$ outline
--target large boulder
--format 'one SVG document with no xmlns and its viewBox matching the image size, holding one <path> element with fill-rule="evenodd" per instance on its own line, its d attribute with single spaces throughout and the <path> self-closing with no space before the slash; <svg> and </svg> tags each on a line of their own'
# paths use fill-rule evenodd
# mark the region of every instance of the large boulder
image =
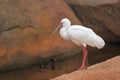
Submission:
<svg viewBox="0 0 120 80">
<path fill-rule="evenodd" d="M 72 0 L 68 1 L 70 0 L 65 0 L 70 6 L 72 8 L 76 15 L 82 23 L 84 25 L 91 28 L 97 33 L 103 37 L 106 41 L 113 42 L 119 42 L 120 40 L 120 22 L 119 24 L 120 19 L 119 16 L 120 18 L 119 12 L 120 14 L 120 2 L 119 2 L 120 0 L 98 0 L 100 1 L 94 0 Z"/>
<path fill-rule="evenodd" d="M 35 64 L 39 64 L 41 61 L 42 60 L 44 61 L 43 57 L 44 58 L 51 57 L 59 54 L 66 53 L 72 54 L 76 53 L 73 51 L 80 52 L 80 50 L 76 49 L 76 47 L 72 44 L 68 42 L 66 42 L 59 37 L 58 32 L 52 39 L 50 36 L 51 32 L 52 33 L 59 23 L 59 22 L 63 17 L 67 17 L 73 20 L 71 21 L 76 24 L 80 24 L 79 20 L 77 19 L 71 10 L 66 4 L 64 1 L 60 0 L 59 1 L 57 0 L 1 0 L 0 3 L 0 72 L 14 69 L 23 68 L 23 67 Z"/>
<path fill-rule="evenodd" d="M 64 0 L 69 4 L 76 5 L 89 6 L 96 6 L 108 4 L 113 4 L 119 2 L 120 0 L 99 0 L 101 1 L 95 0 Z"/>
<path fill-rule="evenodd" d="M 116 56 L 118 57 L 115 57 L 104 62 L 91 66 L 86 70 L 78 70 L 68 74 L 63 74 L 63 75 L 56 78 L 50 80 L 119 80 L 120 78 L 119 74 L 120 76 L 120 63 L 119 65 L 120 61 L 120 56 Z"/>
</svg>

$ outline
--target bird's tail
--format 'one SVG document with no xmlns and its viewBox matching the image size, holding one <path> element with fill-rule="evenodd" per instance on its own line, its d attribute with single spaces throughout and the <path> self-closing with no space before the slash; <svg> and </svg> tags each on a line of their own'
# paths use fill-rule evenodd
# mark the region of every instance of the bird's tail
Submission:
<svg viewBox="0 0 120 80">
<path fill-rule="evenodd" d="M 96 35 L 97 39 L 95 40 L 97 40 L 95 44 L 98 49 L 100 49 L 104 47 L 105 43 L 105 42 L 100 36 Z"/>
</svg>

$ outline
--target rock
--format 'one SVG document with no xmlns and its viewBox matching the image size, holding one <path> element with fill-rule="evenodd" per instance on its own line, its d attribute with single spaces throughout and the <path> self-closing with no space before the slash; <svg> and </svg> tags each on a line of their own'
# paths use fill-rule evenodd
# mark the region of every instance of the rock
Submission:
<svg viewBox="0 0 120 80">
<path fill-rule="evenodd" d="M 66 0 L 75 13 L 76 15 L 82 23 L 84 25 L 91 28 L 98 34 L 102 36 L 106 41 L 113 42 L 119 42 L 120 40 L 120 26 L 119 28 L 120 22 L 119 24 L 120 19 L 119 16 L 120 18 L 119 12 L 120 14 L 120 5 L 119 0 L 101 0 L 103 1 L 99 0 L 101 1 L 91 0 L 73 0 L 75 1 L 71 0 L 71 1 Z"/>
<path fill-rule="evenodd" d="M 119 2 L 120 0 L 99 0 L 101 1 L 95 0 L 65 0 L 68 4 L 72 5 L 76 5 L 89 6 L 96 6 L 108 4 L 113 4 Z"/>
<path fill-rule="evenodd" d="M 119 73 L 120 75 L 120 63 L 119 65 L 120 61 L 120 56 L 116 56 L 118 57 L 115 57 L 104 62 L 91 66 L 86 70 L 80 70 L 82 71 L 78 70 L 68 74 L 65 74 L 56 78 L 50 80 L 119 80 L 120 78 Z"/>
<path fill-rule="evenodd" d="M 0 72 L 8 71 L 10 70 L 17 69 L 32 65 L 41 63 L 41 61 L 45 61 L 51 59 L 51 57 L 59 54 L 59 55 L 64 53 L 75 54 L 75 52 L 73 51 L 80 52 L 80 50 L 76 49 L 76 47 L 72 44 L 68 42 L 63 41 L 59 36 L 58 33 L 52 38 L 50 38 L 50 34 L 52 33 L 59 23 L 60 19 L 64 18 L 62 17 L 67 17 L 71 19 L 73 23 L 80 24 L 79 20 L 77 19 L 71 10 L 66 4 L 64 1 L 60 0 L 61 1 L 55 0 L 16 0 L 2 0 L 4 1 L 0 1 Z"/>
</svg>

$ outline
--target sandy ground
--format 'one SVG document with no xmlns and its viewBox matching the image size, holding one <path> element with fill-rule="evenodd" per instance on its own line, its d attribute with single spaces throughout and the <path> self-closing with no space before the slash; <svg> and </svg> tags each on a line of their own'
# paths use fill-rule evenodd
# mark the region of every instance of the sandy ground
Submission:
<svg viewBox="0 0 120 80">
<path fill-rule="evenodd" d="M 118 56 L 111 59 L 109 59 L 106 61 L 101 63 L 91 66 L 86 70 L 78 70 L 68 74 L 64 74 L 56 78 L 50 80 L 120 80 L 120 56 Z"/>
</svg>

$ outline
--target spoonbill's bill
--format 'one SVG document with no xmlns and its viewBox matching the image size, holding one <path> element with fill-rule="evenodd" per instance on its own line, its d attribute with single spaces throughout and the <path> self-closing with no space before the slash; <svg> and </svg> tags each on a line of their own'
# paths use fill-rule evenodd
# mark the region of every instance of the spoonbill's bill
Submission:
<svg viewBox="0 0 120 80">
<path fill-rule="evenodd" d="M 71 41 L 82 48 L 83 54 L 83 59 L 82 64 L 80 68 L 80 70 L 82 69 L 86 69 L 86 60 L 88 52 L 87 51 L 86 46 L 88 45 L 93 47 L 97 47 L 99 49 L 103 48 L 105 44 L 104 40 L 91 29 L 80 25 L 71 25 L 71 21 L 67 18 L 63 18 L 60 22 L 59 26 L 57 28 L 51 35 L 52 37 L 54 33 L 61 27 L 60 31 L 60 35 L 63 39 Z"/>
</svg>

